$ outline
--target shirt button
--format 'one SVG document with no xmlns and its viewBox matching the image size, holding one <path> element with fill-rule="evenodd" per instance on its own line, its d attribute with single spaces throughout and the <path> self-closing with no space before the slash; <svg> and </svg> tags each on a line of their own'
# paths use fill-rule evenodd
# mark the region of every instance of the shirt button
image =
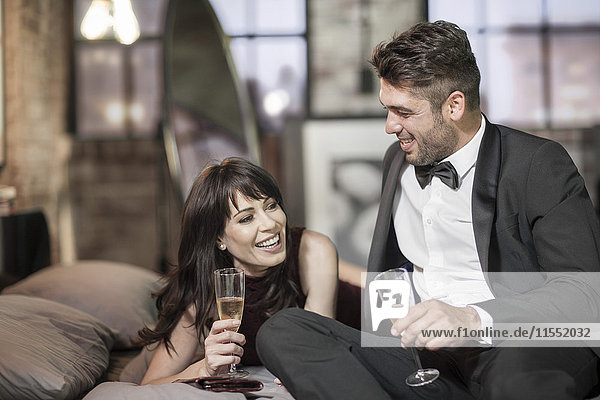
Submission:
<svg viewBox="0 0 600 400">
<path fill-rule="evenodd" d="M 426 223 L 430 225 L 432 224 L 432 220 L 430 219 L 426 219 Z"/>
</svg>

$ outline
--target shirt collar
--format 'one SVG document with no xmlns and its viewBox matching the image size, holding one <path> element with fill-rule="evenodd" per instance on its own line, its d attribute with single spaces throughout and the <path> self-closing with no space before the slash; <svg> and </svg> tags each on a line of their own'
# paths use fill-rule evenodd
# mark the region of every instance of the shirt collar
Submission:
<svg viewBox="0 0 600 400">
<path fill-rule="evenodd" d="M 480 145 L 483 137 L 483 133 L 485 130 L 485 120 L 482 114 L 481 119 L 481 123 L 480 127 L 472 139 L 460 149 L 443 160 L 441 161 L 450 161 L 456 170 L 461 181 L 466 174 L 475 164 L 478 154 Z"/>
</svg>

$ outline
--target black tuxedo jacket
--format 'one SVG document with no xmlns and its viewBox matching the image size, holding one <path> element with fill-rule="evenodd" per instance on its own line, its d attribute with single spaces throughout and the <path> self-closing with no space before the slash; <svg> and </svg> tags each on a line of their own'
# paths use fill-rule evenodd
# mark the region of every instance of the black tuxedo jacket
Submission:
<svg viewBox="0 0 600 400">
<path fill-rule="evenodd" d="M 488 120 L 477 158 L 472 197 L 472 219 L 479 259 L 489 285 L 496 298 L 479 304 L 498 322 L 600 322 L 600 233 L 599 223 L 582 178 L 565 149 L 558 143 L 502 126 L 491 124 Z M 404 162 L 404 153 L 397 142 L 389 147 L 384 159 L 383 191 L 368 262 L 368 272 L 377 272 L 396 267 L 408 261 L 399 250 L 392 221 L 392 209 L 400 171 Z M 543 278 L 546 274 L 529 274 L 521 276 L 535 275 L 534 279 L 514 280 L 502 276 L 520 276 L 517 274 L 487 274 L 487 272 L 541 272 L 545 273 L 566 272 L 565 276 Z"/>
</svg>

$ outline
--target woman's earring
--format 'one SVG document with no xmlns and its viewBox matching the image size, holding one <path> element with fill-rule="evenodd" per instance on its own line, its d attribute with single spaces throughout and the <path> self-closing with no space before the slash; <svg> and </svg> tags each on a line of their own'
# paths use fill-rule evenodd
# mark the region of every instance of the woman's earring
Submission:
<svg viewBox="0 0 600 400">
<path fill-rule="evenodd" d="M 226 249 L 226 245 L 222 243 L 218 245 L 218 248 L 223 251 L 224 250 Z"/>
</svg>

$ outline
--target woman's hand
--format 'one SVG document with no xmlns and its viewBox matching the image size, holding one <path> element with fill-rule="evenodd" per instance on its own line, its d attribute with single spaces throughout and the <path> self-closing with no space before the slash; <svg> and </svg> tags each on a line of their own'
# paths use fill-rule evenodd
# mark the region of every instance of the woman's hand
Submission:
<svg viewBox="0 0 600 400">
<path fill-rule="evenodd" d="M 245 338 L 243 334 L 235 332 L 239 327 L 241 321 L 233 319 L 228 319 L 224 320 L 218 320 L 214 322 L 208 335 L 204 342 L 205 351 L 204 366 L 209 377 L 227 372 L 227 365 L 240 363 L 243 352 L 242 346 L 245 344 Z"/>
</svg>

